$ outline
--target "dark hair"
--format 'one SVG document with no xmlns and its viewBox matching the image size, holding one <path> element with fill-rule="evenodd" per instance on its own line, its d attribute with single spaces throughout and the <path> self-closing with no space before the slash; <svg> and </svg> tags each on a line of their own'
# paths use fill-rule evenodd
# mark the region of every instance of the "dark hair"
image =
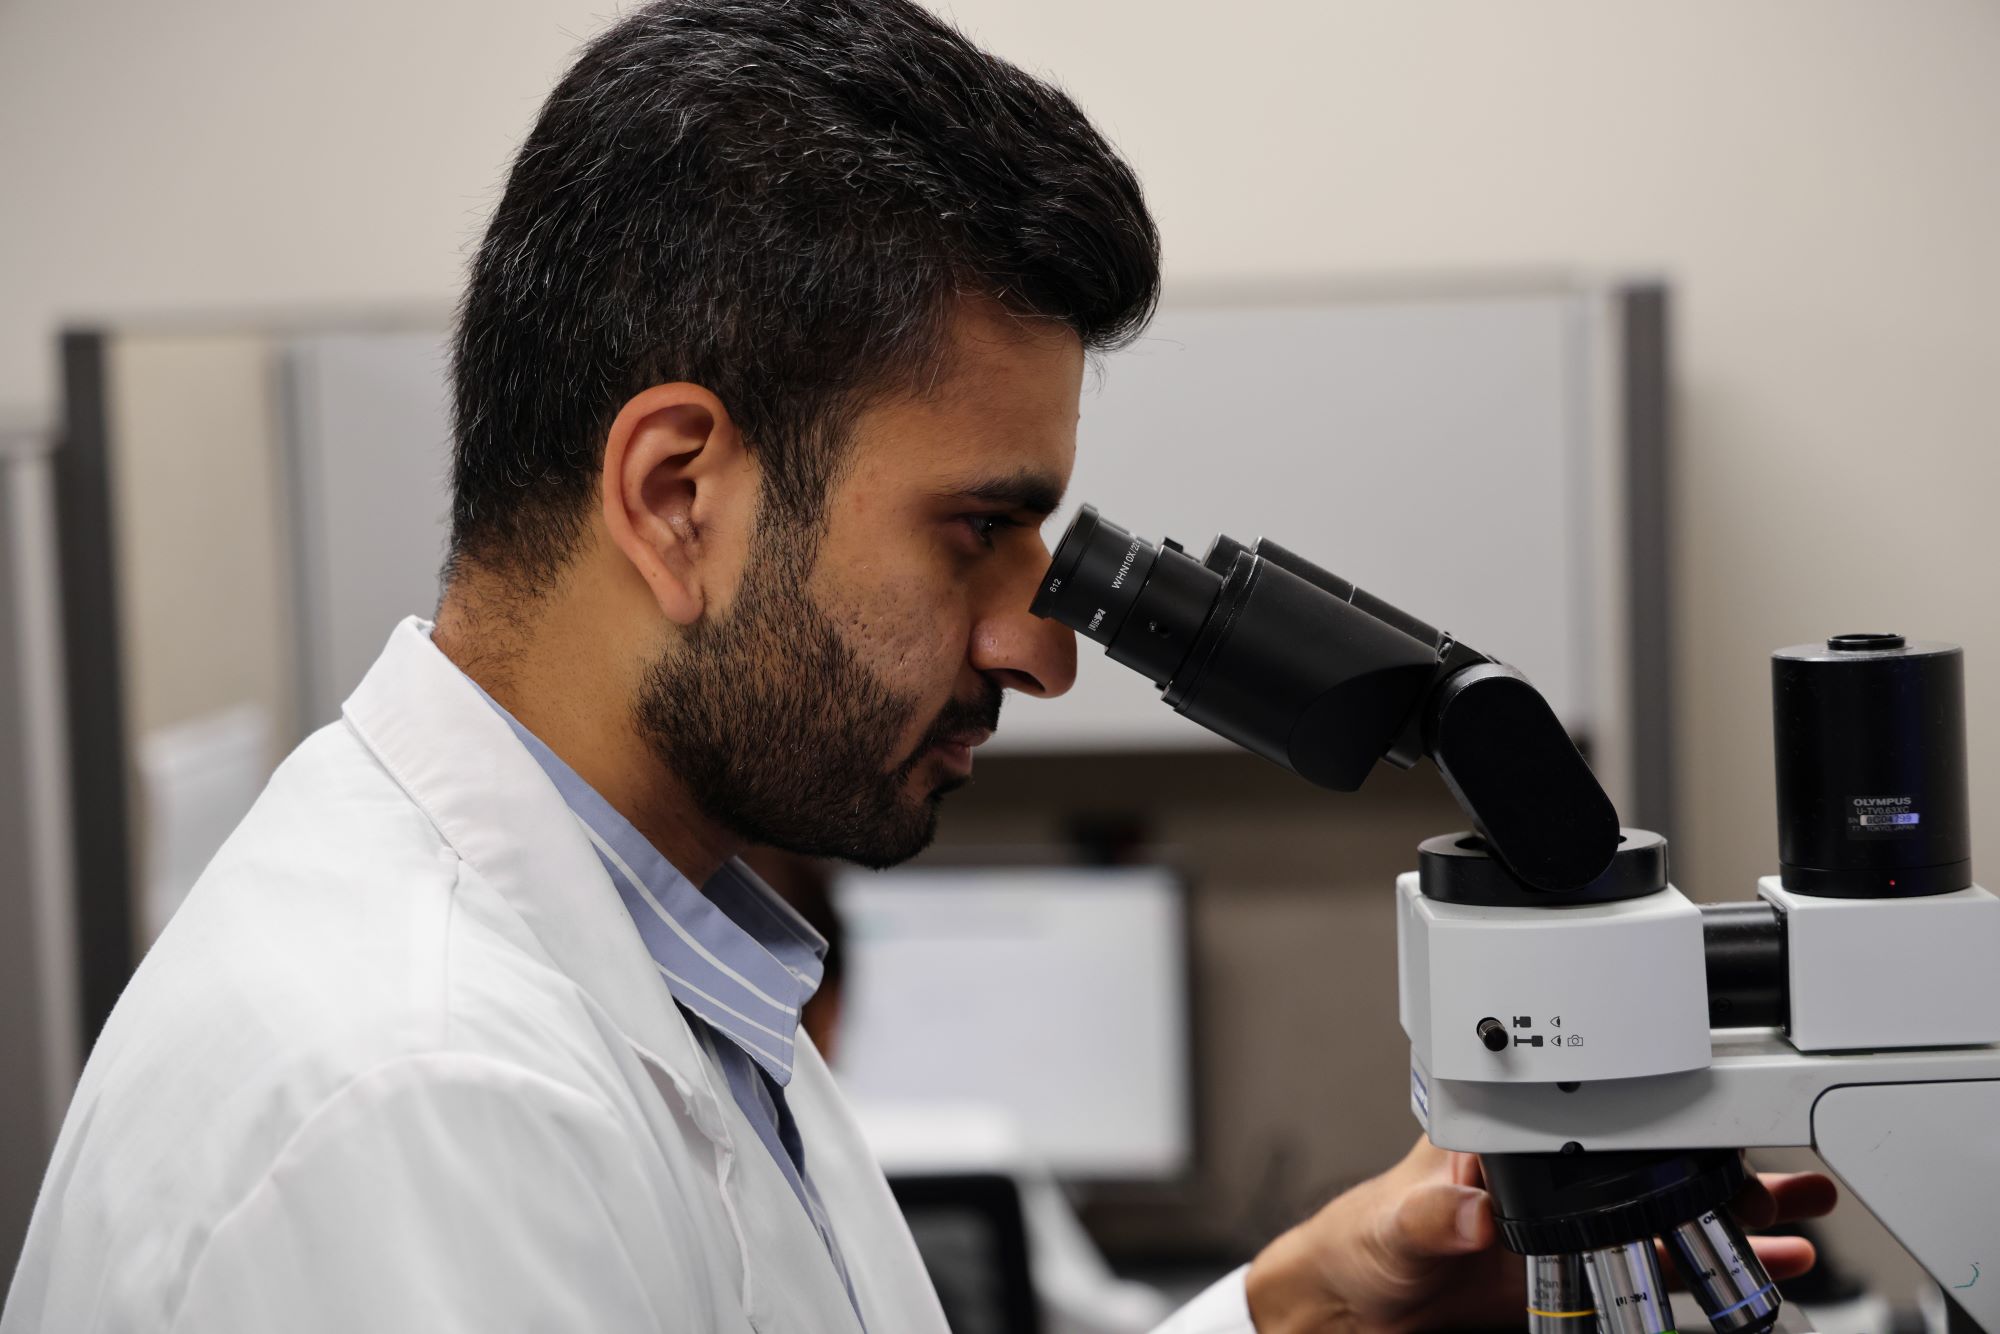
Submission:
<svg viewBox="0 0 2000 1334">
<path fill-rule="evenodd" d="M 520 152 L 472 268 L 455 335 L 452 570 L 467 560 L 503 569 L 531 591 L 550 585 L 575 546 L 594 498 L 605 433 L 624 402 L 651 384 L 682 380 L 703 384 L 721 398 L 761 466 L 766 508 L 790 519 L 816 518 L 854 413 L 876 392 L 923 383 L 941 364 L 950 312 L 960 296 L 986 296 L 1017 315 L 1061 322 L 1092 351 L 1117 345 L 1142 329 L 1158 297 L 1159 241 L 1134 174 L 1063 92 L 974 47 L 962 34 L 907 0 L 680 0 L 638 8 L 592 42 L 551 94 Z"/>
</svg>

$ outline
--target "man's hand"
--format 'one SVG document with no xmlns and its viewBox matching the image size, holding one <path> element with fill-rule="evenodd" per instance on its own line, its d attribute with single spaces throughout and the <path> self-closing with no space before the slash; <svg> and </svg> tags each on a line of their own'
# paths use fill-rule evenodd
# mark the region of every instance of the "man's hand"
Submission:
<svg viewBox="0 0 2000 1334">
<path fill-rule="evenodd" d="M 1312 1218 L 1278 1238 L 1252 1263 L 1246 1280 L 1251 1314 L 1259 1334 L 1386 1334 L 1506 1323 L 1520 1318 L 1525 1301 L 1522 1259 L 1499 1248 L 1490 1204 L 1475 1156 L 1446 1152 L 1421 1139 L 1408 1156 L 1389 1171 L 1342 1194 Z M 1750 1227 L 1827 1214 L 1838 1196 L 1832 1181 L 1818 1174 L 1768 1175 L 1751 1183 L 1732 1207 L 1739 1220 Z M 1812 1245 L 1799 1237 L 1753 1238 L 1758 1253 L 1774 1280 L 1802 1274 L 1815 1261 Z"/>
</svg>

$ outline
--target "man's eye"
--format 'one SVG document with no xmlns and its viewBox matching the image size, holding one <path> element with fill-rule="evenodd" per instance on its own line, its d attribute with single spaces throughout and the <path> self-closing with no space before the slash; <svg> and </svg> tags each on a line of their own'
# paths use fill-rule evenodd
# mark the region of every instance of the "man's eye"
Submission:
<svg viewBox="0 0 2000 1334">
<path fill-rule="evenodd" d="M 971 514 L 963 516 L 963 520 L 976 538 L 983 546 L 990 548 L 994 545 L 995 537 L 1003 530 L 1019 526 L 1011 519 L 999 514 Z"/>
</svg>

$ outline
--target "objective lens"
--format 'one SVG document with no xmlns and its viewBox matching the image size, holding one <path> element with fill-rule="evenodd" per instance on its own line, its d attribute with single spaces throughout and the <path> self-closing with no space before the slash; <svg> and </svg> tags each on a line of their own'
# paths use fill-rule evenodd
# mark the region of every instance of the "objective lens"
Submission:
<svg viewBox="0 0 2000 1334">
<path fill-rule="evenodd" d="M 1776 1325 L 1783 1299 L 1738 1226 L 1727 1216 L 1711 1211 L 1667 1234 L 1666 1241 L 1684 1278 L 1718 1334 L 1765 1334 Z"/>
<path fill-rule="evenodd" d="M 1526 1258 L 1528 1283 L 1528 1334 L 1595 1334 L 1596 1311 L 1582 1257 L 1572 1254 L 1532 1255 Z"/>
<path fill-rule="evenodd" d="M 1674 1334 L 1673 1318 L 1665 1284 L 1650 1239 L 1586 1253 L 1585 1266 L 1596 1305 L 1601 1334 Z"/>
</svg>

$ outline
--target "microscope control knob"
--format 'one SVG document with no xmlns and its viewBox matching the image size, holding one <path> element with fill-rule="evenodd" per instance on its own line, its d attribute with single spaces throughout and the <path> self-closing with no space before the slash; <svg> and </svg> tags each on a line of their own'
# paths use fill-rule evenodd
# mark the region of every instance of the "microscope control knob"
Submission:
<svg viewBox="0 0 2000 1334">
<path fill-rule="evenodd" d="M 1487 1017 L 1479 1021 L 1476 1028 L 1477 1035 L 1488 1050 L 1497 1053 L 1506 1050 L 1509 1044 L 1509 1035 L 1499 1018 Z"/>
</svg>

